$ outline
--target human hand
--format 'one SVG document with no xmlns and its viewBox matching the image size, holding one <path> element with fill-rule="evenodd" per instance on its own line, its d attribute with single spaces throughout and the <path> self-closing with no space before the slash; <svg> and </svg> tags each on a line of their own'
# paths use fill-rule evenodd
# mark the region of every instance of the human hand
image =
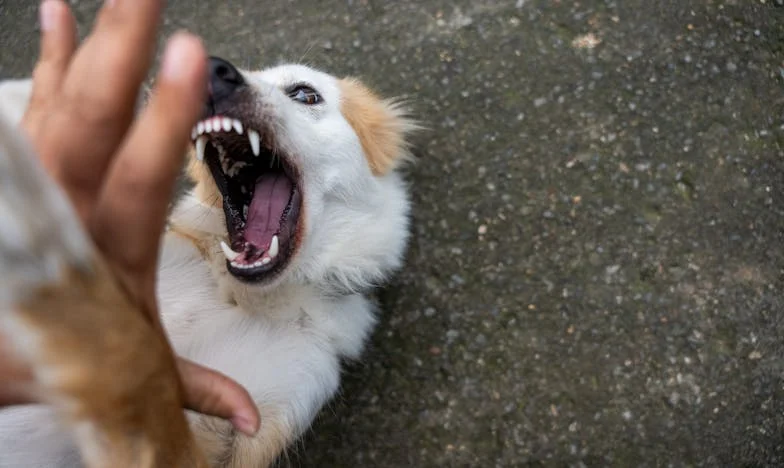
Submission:
<svg viewBox="0 0 784 468">
<path fill-rule="evenodd" d="M 41 56 L 34 72 L 33 98 L 22 123 L 46 169 L 68 195 L 85 226 L 122 286 L 156 328 L 163 332 L 159 319 L 155 291 L 158 254 L 169 203 L 191 130 L 201 111 L 206 87 L 206 54 L 197 38 L 181 33 L 169 41 L 153 95 L 148 105 L 138 118 L 134 118 L 136 99 L 151 62 L 162 6 L 162 0 L 108 0 L 101 10 L 93 31 L 81 47 L 77 47 L 75 22 L 66 3 L 61 0 L 45 0 L 41 7 Z M 243 432 L 255 432 L 259 424 L 258 411 L 246 391 L 226 377 L 180 358 L 179 365 L 187 408 L 230 419 Z M 8 374 L 20 379 L 29 374 L 18 368 L 7 366 Z"/>
</svg>

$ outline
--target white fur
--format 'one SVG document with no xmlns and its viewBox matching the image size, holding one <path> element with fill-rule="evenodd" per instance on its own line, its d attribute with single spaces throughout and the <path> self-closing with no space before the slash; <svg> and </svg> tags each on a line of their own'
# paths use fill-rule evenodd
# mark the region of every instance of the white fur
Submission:
<svg viewBox="0 0 784 468">
<path fill-rule="evenodd" d="M 36 287 L 56 280 L 67 264 L 77 263 L 84 267 L 88 265 L 90 257 L 90 244 L 75 214 L 62 191 L 45 174 L 40 164 L 36 164 L 35 155 L 27 140 L 8 122 L 0 119 L 0 222 L 0 292 L 0 310 L 5 309 L 24 299 L 23 295 Z M 51 232 L 59 232 L 60 236 L 52 236 Z M 15 85 L 13 91 L 20 91 Z"/>
<path fill-rule="evenodd" d="M 400 266 L 408 235 L 409 203 L 403 179 L 396 173 L 373 176 L 357 136 L 341 113 L 339 88 L 334 77 L 295 64 L 244 74 L 257 91 L 257 111 L 273 121 L 277 140 L 302 171 L 304 191 L 302 218 L 305 227 L 302 245 L 288 267 L 274 283 L 264 286 L 242 283 L 227 273 L 219 242 L 227 238 L 223 211 L 202 203 L 191 192 L 179 201 L 171 217 L 171 230 L 166 234 L 160 262 L 158 292 L 164 325 L 178 354 L 228 374 L 248 389 L 261 410 L 262 429 L 254 439 L 235 435 L 220 422 L 191 414 L 192 426 L 213 462 L 227 462 L 228 466 L 262 466 L 271 462 L 279 452 L 307 429 L 322 406 L 333 397 L 339 386 L 341 359 L 358 357 L 375 322 L 375 306 L 364 294 Z M 25 407 L 0 410 L 0 467 L 33 466 L 73 466 L 75 459 L 68 435 L 56 430 L 51 412 L 38 407 Z M 282 90 L 288 85 L 300 81 L 310 82 L 324 97 L 324 105 L 308 107 L 292 102 Z M 16 97 L 9 102 L 0 85 L 0 107 L 18 106 Z M 209 251 L 206 259 L 190 239 L 196 238 Z M 21 115 L 18 109 L 7 110 L 6 115 Z"/>
</svg>

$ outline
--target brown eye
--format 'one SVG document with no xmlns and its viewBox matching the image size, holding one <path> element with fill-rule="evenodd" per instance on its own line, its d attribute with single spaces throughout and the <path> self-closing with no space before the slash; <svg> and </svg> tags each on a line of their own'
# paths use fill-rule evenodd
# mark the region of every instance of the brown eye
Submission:
<svg viewBox="0 0 784 468">
<path fill-rule="evenodd" d="M 313 105 L 321 103 L 323 99 L 319 93 L 311 87 L 304 85 L 299 85 L 288 91 L 288 96 L 293 100 L 306 105 Z"/>
</svg>

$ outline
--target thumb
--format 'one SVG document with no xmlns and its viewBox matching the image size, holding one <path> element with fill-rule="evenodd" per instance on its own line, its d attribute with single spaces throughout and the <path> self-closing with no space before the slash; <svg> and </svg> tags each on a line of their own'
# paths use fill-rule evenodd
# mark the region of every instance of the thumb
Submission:
<svg viewBox="0 0 784 468">
<path fill-rule="evenodd" d="M 229 419 L 236 429 L 250 436 L 254 435 L 258 431 L 260 424 L 260 417 L 257 407 L 247 391 L 229 377 L 179 357 L 177 362 L 185 393 L 185 404 L 187 408 L 208 415 Z"/>
</svg>

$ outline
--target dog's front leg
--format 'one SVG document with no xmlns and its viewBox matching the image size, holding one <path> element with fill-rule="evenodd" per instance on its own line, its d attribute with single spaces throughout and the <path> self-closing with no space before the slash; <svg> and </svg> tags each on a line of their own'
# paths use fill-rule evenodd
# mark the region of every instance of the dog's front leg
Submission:
<svg viewBox="0 0 784 468">
<path fill-rule="evenodd" d="M 155 330 L 119 284 L 92 244 L 66 197 L 38 164 L 36 157 L 17 130 L 0 120 L 0 341 L 33 373 L 35 390 L 42 399 L 53 404 L 72 430 L 86 465 L 90 467 L 151 467 L 204 466 L 203 459 L 195 444 L 182 411 L 182 395 L 174 357 L 161 333 Z"/>
</svg>

